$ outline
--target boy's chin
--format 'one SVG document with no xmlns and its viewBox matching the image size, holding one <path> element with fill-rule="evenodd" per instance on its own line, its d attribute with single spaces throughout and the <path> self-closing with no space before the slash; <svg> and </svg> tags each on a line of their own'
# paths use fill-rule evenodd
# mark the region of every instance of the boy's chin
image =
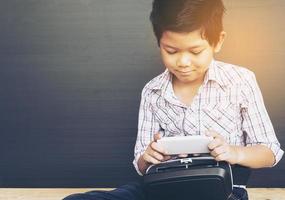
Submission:
<svg viewBox="0 0 285 200">
<path fill-rule="evenodd" d="M 177 81 L 181 83 L 188 84 L 194 83 L 198 82 L 199 79 L 195 76 L 191 76 L 192 75 L 188 76 L 176 76 Z"/>
</svg>

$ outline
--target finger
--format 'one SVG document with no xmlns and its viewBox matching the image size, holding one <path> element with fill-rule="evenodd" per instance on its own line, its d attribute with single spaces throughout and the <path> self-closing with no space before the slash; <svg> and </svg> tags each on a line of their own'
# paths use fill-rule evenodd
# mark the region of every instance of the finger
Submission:
<svg viewBox="0 0 285 200">
<path fill-rule="evenodd" d="M 167 154 L 165 150 L 163 149 L 161 145 L 160 145 L 156 142 L 152 142 L 151 145 L 150 145 L 153 150 L 158 152 L 164 155 L 166 155 Z"/>
<path fill-rule="evenodd" d="M 168 155 L 166 157 L 165 155 L 163 161 L 166 161 L 171 159 L 172 157 Z"/>
<path fill-rule="evenodd" d="M 188 154 L 179 154 L 178 157 L 180 158 L 184 158 L 188 157 Z"/>
<path fill-rule="evenodd" d="M 154 136 L 154 140 L 155 142 L 163 137 L 161 135 L 158 131 L 158 133 L 155 133 Z"/>
<path fill-rule="evenodd" d="M 149 163 L 154 164 L 159 164 L 160 162 L 160 161 L 154 158 L 148 154 L 145 154 L 143 157 L 144 160 Z"/>
<path fill-rule="evenodd" d="M 157 160 L 162 161 L 163 161 L 164 157 L 163 155 L 158 152 L 154 151 L 151 151 L 149 154 L 149 155 Z"/>
<path fill-rule="evenodd" d="M 224 141 L 220 138 L 216 138 L 208 144 L 208 147 L 211 151 L 220 146 L 224 144 Z"/>
<path fill-rule="evenodd" d="M 220 146 L 216 148 L 212 151 L 211 150 L 211 155 L 215 157 L 217 157 L 217 156 L 226 152 L 226 149 L 224 145 L 222 146 Z"/>
<path fill-rule="evenodd" d="M 227 153 L 223 153 L 215 157 L 215 160 L 218 161 L 227 161 L 228 159 L 228 154 Z"/>
</svg>

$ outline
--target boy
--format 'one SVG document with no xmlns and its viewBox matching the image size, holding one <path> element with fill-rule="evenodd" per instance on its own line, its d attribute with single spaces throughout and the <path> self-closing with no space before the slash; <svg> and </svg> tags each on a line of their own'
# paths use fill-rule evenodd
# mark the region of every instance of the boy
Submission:
<svg viewBox="0 0 285 200">
<path fill-rule="evenodd" d="M 218 161 L 226 161 L 231 164 L 237 164 L 252 168 L 272 167 L 277 164 L 283 154 L 263 102 L 262 96 L 253 73 L 247 69 L 214 60 L 214 54 L 220 51 L 226 34 L 223 30 L 222 21 L 225 8 L 221 0 L 154 0 L 152 13 L 150 17 L 160 50 L 161 56 L 166 69 L 163 73 L 152 80 L 143 88 L 139 116 L 138 133 L 135 148 L 134 166 L 139 174 L 143 175 L 148 167 L 152 164 L 156 164 L 171 159 L 158 144 L 157 140 L 161 137 L 188 135 L 204 135 L 211 136 L 215 139 L 208 146 L 213 157 Z M 129 184 L 110 192 L 91 192 L 80 195 L 74 195 L 67 199 L 110 199 L 119 200 L 125 199 L 144 200 L 144 194 L 139 184 Z M 248 199 L 245 186 L 235 186 L 230 199 Z M 182 157 L 187 155 L 178 155 Z"/>
</svg>

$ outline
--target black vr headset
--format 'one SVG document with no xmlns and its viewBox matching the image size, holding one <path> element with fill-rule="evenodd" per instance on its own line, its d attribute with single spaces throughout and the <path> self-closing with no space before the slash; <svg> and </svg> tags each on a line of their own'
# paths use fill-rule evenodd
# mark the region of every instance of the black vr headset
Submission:
<svg viewBox="0 0 285 200">
<path fill-rule="evenodd" d="M 214 200 L 227 200 L 233 189 L 233 185 L 246 185 L 250 174 L 250 169 L 248 168 L 237 165 L 231 165 L 226 162 L 218 162 L 214 160 L 215 159 L 208 154 L 197 157 L 189 157 L 181 159 L 176 159 L 168 161 L 155 165 L 151 165 L 147 170 L 143 178 L 145 191 L 147 200 Z"/>
</svg>

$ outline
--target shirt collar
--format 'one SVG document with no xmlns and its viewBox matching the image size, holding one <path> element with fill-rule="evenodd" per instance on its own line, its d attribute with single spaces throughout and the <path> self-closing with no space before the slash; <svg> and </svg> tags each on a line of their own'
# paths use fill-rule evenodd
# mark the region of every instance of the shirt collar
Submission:
<svg viewBox="0 0 285 200">
<path fill-rule="evenodd" d="M 152 90 L 161 90 L 165 89 L 168 85 L 168 84 L 172 82 L 172 76 L 168 69 L 166 69 L 163 73 L 154 79 L 152 80 L 150 84 L 148 84 L 148 88 Z"/>
<path fill-rule="evenodd" d="M 214 81 L 218 83 L 221 87 L 226 87 L 228 83 L 225 77 L 224 71 L 222 70 L 222 66 L 219 66 L 218 62 L 213 59 L 211 62 L 207 72 L 206 73 L 204 80 L 204 84 L 206 84 L 210 81 Z M 149 88 L 153 90 L 162 90 L 163 94 L 171 85 L 172 87 L 172 76 L 171 72 L 167 69 L 150 85 L 149 84 Z"/>
<path fill-rule="evenodd" d="M 225 78 L 224 72 L 223 71 L 218 64 L 218 62 L 214 60 L 212 60 L 209 67 L 204 79 L 204 84 L 206 84 L 210 81 L 214 81 L 218 83 L 221 87 L 225 87 L 227 86 L 227 82 Z"/>
</svg>

